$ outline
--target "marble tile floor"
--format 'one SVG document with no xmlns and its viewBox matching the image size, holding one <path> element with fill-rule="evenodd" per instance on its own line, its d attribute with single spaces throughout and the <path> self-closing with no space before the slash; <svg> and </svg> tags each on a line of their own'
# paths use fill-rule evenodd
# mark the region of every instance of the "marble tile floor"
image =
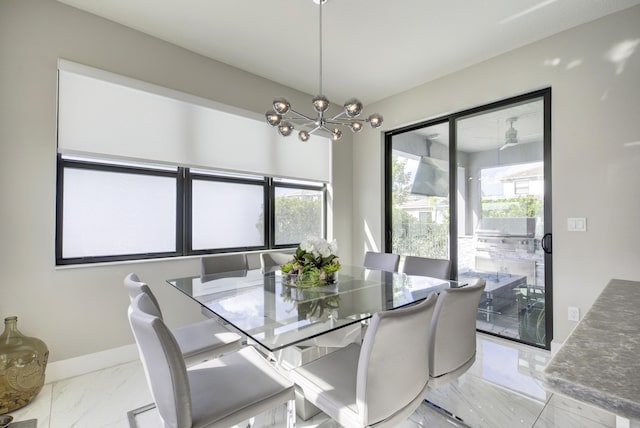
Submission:
<svg viewBox="0 0 640 428">
<path fill-rule="evenodd" d="M 544 390 L 539 375 L 551 357 L 549 352 L 478 333 L 478 346 L 476 362 L 467 373 L 451 383 L 429 391 L 426 398 L 463 420 L 465 424 L 458 424 L 424 404 L 400 428 L 423 427 L 449 428 L 456 426 L 499 428 L 527 427 L 532 428 L 599 428 L 616 426 L 615 415 Z M 140 362 L 135 361 L 46 385 L 33 402 L 11 414 L 17 422 L 37 418 L 37 428 L 131 428 L 126 413 L 150 403 L 151 399 Z M 161 428 L 156 409 L 151 409 L 136 415 L 134 428 Z M 329 427 L 335 425 L 321 413 L 307 421 L 298 420 L 297 426 L 301 428 Z M 278 417 L 256 418 L 257 426 L 285 426 Z"/>
</svg>

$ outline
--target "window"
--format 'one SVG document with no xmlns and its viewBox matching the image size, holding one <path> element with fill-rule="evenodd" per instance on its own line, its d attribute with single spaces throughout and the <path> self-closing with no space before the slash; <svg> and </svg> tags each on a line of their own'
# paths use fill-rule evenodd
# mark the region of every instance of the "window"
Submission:
<svg viewBox="0 0 640 428">
<path fill-rule="evenodd" d="M 103 261 L 173 255 L 181 252 L 181 229 L 177 227 L 179 218 L 176 201 L 181 191 L 178 168 L 141 168 L 133 164 L 122 164 L 90 163 L 83 160 L 61 159 L 59 168 L 58 199 L 57 264 L 81 263 L 86 260 Z"/>
<path fill-rule="evenodd" d="M 61 265 L 178 256 L 222 252 L 256 250 L 294 246 L 310 235 L 325 236 L 326 222 L 325 184 L 304 181 L 218 172 L 89 158 L 58 156 L 57 228 L 56 233 L 56 264 Z"/>
<path fill-rule="evenodd" d="M 308 236 L 324 236 L 324 196 L 322 188 L 303 187 L 299 185 L 282 183 L 276 183 L 274 189 L 275 193 L 274 202 L 274 246 L 290 245 L 301 242 Z"/>
<path fill-rule="evenodd" d="M 265 247 L 265 232 L 263 223 L 265 207 L 265 180 L 259 181 L 246 181 L 193 175 L 191 181 L 192 190 L 191 199 L 191 226 L 192 250 L 250 249 L 254 248 L 259 249 Z"/>
</svg>

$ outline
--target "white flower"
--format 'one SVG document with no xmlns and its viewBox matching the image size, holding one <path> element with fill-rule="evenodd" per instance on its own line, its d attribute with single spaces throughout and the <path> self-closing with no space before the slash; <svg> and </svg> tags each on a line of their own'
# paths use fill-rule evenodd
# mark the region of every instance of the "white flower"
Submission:
<svg viewBox="0 0 640 428">
<path fill-rule="evenodd" d="M 325 258 L 330 256 L 332 253 L 331 249 L 328 243 L 324 242 L 318 249 L 318 251 L 321 256 Z"/>
<path fill-rule="evenodd" d="M 331 253 L 332 254 L 337 256 L 338 252 L 338 247 L 337 242 L 334 238 L 329 245 L 329 246 Z"/>
<path fill-rule="evenodd" d="M 330 243 L 326 240 L 322 238 L 318 237 L 308 237 L 303 241 L 301 242 L 300 247 L 303 251 L 313 254 L 314 258 L 315 257 L 323 256 L 321 257 L 326 258 L 332 255 L 337 255 L 337 244 L 335 239 Z"/>
<path fill-rule="evenodd" d="M 314 244 L 312 240 L 308 238 L 300 244 L 300 248 L 306 252 L 314 252 L 315 250 Z"/>
</svg>

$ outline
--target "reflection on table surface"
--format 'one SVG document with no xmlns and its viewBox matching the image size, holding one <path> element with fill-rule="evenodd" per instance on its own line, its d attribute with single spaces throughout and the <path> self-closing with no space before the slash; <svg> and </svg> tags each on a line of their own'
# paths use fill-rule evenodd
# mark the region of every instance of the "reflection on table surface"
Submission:
<svg viewBox="0 0 640 428">
<path fill-rule="evenodd" d="M 295 287 L 284 284 L 281 271 L 263 273 L 260 269 L 225 273 L 204 277 L 192 277 L 173 279 L 166 281 L 271 352 L 369 318 L 376 312 L 401 307 L 424 299 L 431 293 L 459 285 L 455 282 L 433 278 L 400 274 L 343 265 L 338 274 L 337 283 L 313 287 Z"/>
</svg>

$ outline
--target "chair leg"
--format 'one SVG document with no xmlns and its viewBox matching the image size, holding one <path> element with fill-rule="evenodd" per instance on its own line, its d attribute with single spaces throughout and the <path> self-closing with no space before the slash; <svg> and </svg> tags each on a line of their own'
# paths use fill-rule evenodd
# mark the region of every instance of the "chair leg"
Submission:
<svg viewBox="0 0 640 428">
<path fill-rule="evenodd" d="M 459 427 L 468 428 L 472 428 L 464 422 L 465 421 L 451 412 L 441 407 L 436 404 L 425 398 L 422 402 L 425 404 L 431 409 L 435 411 L 443 416 L 455 426 Z"/>
</svg>

